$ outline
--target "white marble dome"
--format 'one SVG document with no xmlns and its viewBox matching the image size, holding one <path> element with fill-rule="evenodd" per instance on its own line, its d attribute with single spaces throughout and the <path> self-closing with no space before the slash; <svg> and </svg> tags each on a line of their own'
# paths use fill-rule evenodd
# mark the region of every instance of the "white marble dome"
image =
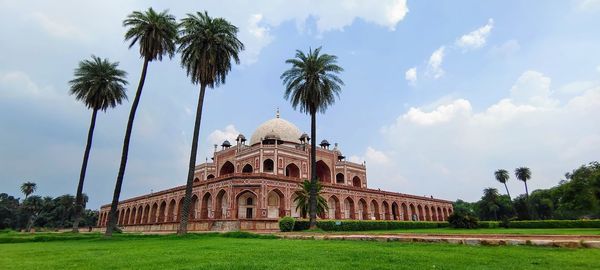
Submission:
<svg viewBox="0 0 600 270">
<path fill-rule="evenodd" d="M 272 119 L 265 122 L 258 127 L 251 136 L 250 145 L 253 145 L 260 142 L 262 138 L 264 138 L 268 135 L 276 135 L 282 140 L 286 142 L 299 143 L 299 139 L 302 134 L 297 126 L 286 120 L 277 117 L 277 118 Z"/>
</svg>

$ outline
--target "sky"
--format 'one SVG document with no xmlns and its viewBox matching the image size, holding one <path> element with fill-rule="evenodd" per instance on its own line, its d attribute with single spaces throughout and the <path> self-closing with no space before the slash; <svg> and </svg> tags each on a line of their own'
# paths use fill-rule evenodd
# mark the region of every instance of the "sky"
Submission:
<svg viewBox="0 0 600 270">
<path fill-rule="evenodd" d="M 249 138 L 256 127 L 274 117 L 278 107 L 283 118 L 296 124 L 303 131 L 309 133 L 310 118 L 292 108 L 283 97 L 284 90 L 280 76 L 297 50 L 322 47 L 322 52 L 336 55 L 345 72 L 340 75 L 345 84 L 337 102 L 317 117 L 317 140 L 336 141 L 349 160 L 367 163 L 368 186 L 374 188 L 452 200 L 478 201 L 484 188 L 496 187 L 504 194 L 504 187 L 494 179 L 493 171 L 503 168 L 513 172 L 516 167 L 527 166 L 532 170 L 529 190 L 552 187 L 564 178 L 564 174 L 586 163 L 600 159 L 600 33 L 600 0 L 520 1 L 416 1 L 394 0 L 282 1 L 124 1 L 28 1 L 0 0 L 0 96 L 0 192 L 20 196 L 19 185 L 26 181 L 37 182 L 39 195 L 75 194 L 92 111 L 69 95 L 69 83 L 78 62 L 94 55 L 117 62 L 128 74 L 128 94 L 132 100 L 143 64 L 136 47 L 129 50 L 122 21 L 132 11 L 167 9 L 180 20 L 188 14 L 206 10 L 212 17 L 222 17 L 239 27 L 239 38 L 247 47 L 223 86 L 207 90 L 199 140 L 198 163 L 210 158 L 213 144 L 234 139 L 240 132 Z M 179 54 L 173 58 L 151 63 L 136 117 L 121 199 L 185 184 L 199 86 L 193 84 L 180 66 Z M 130 103 L 125 103 L 98 116 L 84 190 L 89 195 L 89 209 L 111 202 Z M 512 176 L 508 183 L 512 196 L 525 193 L 523 184 Z"/>
</svg>

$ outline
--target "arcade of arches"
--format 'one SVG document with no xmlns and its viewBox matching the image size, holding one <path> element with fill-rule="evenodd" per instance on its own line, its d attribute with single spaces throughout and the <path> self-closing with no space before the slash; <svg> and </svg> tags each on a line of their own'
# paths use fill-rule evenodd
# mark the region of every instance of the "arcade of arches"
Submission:
<svg viewBox="0 0 600 270">
<path fill-rule="evenodd" d="M 189 218 L 190 224 L 199 226 L 194 230 L 210 230 L 213 225 L 219 222 L 232 221 L 241 223 L 266 222 L 275 226 L 281 216 L 301 217 L 294 200 L 295 193 L 304 179 L 310 179 L 310 147 L 307 134 L 302 134 L 296 126 L 286 120 L 276 117 L 258 127 L 248 142 L 242 134 L 238 136 L 235 145 L 227 141 L 223 142 L 221 151 L 216 149 L 210 162 L 199 164 L 195 169 Z M 345 160 L 344 156 L 337 143 L 333 149 L 329 149 L 329 143 L 324 139 L 316 150 L 317 161 L 315 174 L 323 186 L 322 196 L 326 199 L 329 210 L 318 218 L 325 219 L 401 220 L 410 221 L 444 221 L 452 211 L 452 202 L 427 196 L 419 196 L 368 188 L 366 165 Z M 185 185 L 121 201 L 118 206 L 118 224 L 125 230 L 136 227 L 138 231 L 161 230 L 162 226 L 172 224 L 171 229 L 180 221 L 185 190 Z M 103 205 L 100 210 L 99 226 L 106 226 L 110 205 Z"/>
</svg>

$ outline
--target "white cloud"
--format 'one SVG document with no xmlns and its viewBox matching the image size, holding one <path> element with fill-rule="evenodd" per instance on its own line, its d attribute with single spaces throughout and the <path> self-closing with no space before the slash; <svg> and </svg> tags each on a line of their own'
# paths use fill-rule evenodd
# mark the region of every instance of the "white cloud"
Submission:
<svg viewBox="0 0 600 270">
<path fill-rule="evenodd" d="M 592 12 L 600 10 L 600 0 L 580 0 L 577 4 L 576 8 L 581 11 L 588 12 Z"/>
<path fill-rule="evenodd" d="M 12 71 L 8 72 L 0 72 L 0 96 L 7 97 L 21 96 L 34 97 L 40 96 L 42 94 L 42 90 L 38 86 L 37 84 L 32 81 L 28 75 L 20 71 Z"/>
<path fill-rule="evenodd" d="M 391 166 L 378 168 L 378 174 L 391 175 L 401 171 L 408 180 L 402 184 L 391 183 L 390 188 L 416 194 L 426 193 L 423 187 L 444 186 L 436 195 L 452 199 L 458 197 L 475 201 L 480 195 L 483 188 L 497 185 L 493 178 L 493 171 L 500 168 L 511 170 L 519 166 L 529 166 L 533 172 L 530 190 L 555 185 L 565 172 L 598 158 L 597 154 L 600 150 L 600 126 L 593 119 L 600 114 L 600 83 L 579 92 L 560 105 L 552 96 L 551 79 L 543 74 L 535 71 L 526 71 L 517 79 L 508 96 L 478 112 L 472 108 L 470 101 L 463 99 L 456 99 L 436 106 L 430 109 L 412 108 L 398 117 L 394 123 L 381 129 Z M 508 184 L 513 194 L 524 193 L 521 183 L 512 179 Z M 570 85 L 585 85 L 574 83 Z"/>
<path fill-rule="evenodd" d="M 242 31 L 240 34 L 240 39 L 245 40 L 245 44 L 246 50 L 242 52 L 241 58 L 246 60 L 242 63 L 249 65 L 255 63 L 258 59 L 262 48 L 267 46 L 275 39 L 270 33 L 270 27 L 262 25 L 263 18 L 263 14 L 252 14 L 248 20 L 247 24 L 243 26 Z"/>
<path fill-rule="evenodd" d="M 235 127 L 233 124 L 232 124 L 225 126 L 224 130 L 217 129 L 210 133 L 207 139 L 209 143 L 213 144 L 217 144 L 220 145 L 226 140 L 230 141 L 230 143 L 235 144 L 235 140 L 240 133 Z"/>
<path fill-rule="evenodd" d="M 596 71 L 600 73 L 600 66 L 599 64 L 596 68 Z"/>
<path fill-rule="evenodd" d="M 513 54 L 520 50 L 520 45 L 518 41 L 514 39 L 512 39 L 505 42 L 499 46 L 495 46 L 490 49 L 490 54 L 494 56 L 505 57 Z"/>
<path fill-rule="evenodd" d="M 455 43 L 458 46 L 464 49 L 464 50 L 475 49 L 482 47 L 486 42 L 486 40 L 492 30 L 494 21 L 490 18 L 487 23 L 487 24 L 471 32 L 460 37 Z"/>
<path fill-rule="evenodd" d="M 428 74 L 436 79 L 437 79 L 444 75 L 444 71 L 441 66 L 444 58 L 444 54 L 445 48 L 446 47 L 442 46 L 441 47 L 434 51 L 430 57 L 428 63 Z"/>
<path fill-rule="evenodd" d="M 412 85 L 416 84 L 417 80 L 417 68 L 415 67 L 413 67 L 409 69 L 405 72 L 405 79 Z"/>
<path fill-rule="evenodd" d="M 43 28 L 45 32 L 54 37 L 66 39 L 86 40 L 90 39 L 88 35 L 73 24 L 54 18 L 52 18 L 46 14 L 41 12 L 33 12 L 30 17 Z"/>
<path fill-rule="evenodd" d="M 382 151 L 377 150 L 370 146 L 364 151 L 366 152 L 362 155 L 353 155 L 348 158 L 349 161 L 357 163 L 363 163 L 365 160 L 368 164 L 379 165 L 385 165 L 390 163 L 390 159 L 386 153 Z"/>
<path fill-rule="evenodd" d="M 518 79 L 515 85 L 510 90 L 511 100 L 517 104 L 527 104 L 542 107 L 551 107 L 557 105 L 558 101 L 552 98 L 550 89 L 551 79 L 536 71 L 529 70 L 523 73 Z"/>
</svg>

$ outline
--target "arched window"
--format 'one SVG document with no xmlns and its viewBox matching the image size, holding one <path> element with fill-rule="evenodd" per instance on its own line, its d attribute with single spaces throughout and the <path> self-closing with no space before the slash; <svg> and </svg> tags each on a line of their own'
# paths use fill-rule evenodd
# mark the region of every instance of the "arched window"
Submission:
<svg viewBox="0 0 600 270">
<path fill-rule="evenodd" d="M 246 199 L 246 205 L 253 205 L 253 198 L 250 197 Z"/>
<path fill-rule="evenodd" d="M 345 174 L 339 173 L 337 174 L 336 175 L 336 183 L 341 184 L 343 184 L 345 182 L 344 175 Z"/>
<path fill-rule="evenodd" d="M 235 171 L 234 166 L 231 162 L 227 161 L 228 162 L 225 162 L 223 166 L 222 166 L 220 170 L 220 174 L 218 175 L 222 176 L 224 175 L 233 174 Z"/>
<path fill-rule="evenodd" d="M 249 164 L 247 164 L 243 167 L 242 172 L 243 173 L 252 173 L 253 171 L 253 169 L 251 165 Z"/>
<path fill-rule="evenodd" d="M 207 176 L 207 180 L 215 178 L 216 177 L 212 174 L 210 174 Z"/>
<path fill-rule="evenodd" d="M 274 161 L 270 159 L 265 159 L 263 163 L 263 171 L 266 172 L 273 172 L 274 168 Z"/>
<path fill-rule="evenodd" d="M 199 178 L 196 178 L 192 181 L 195 183 L 199 182 L 200 181 Z"/>
<path fill-rule="evenodd" d="M 291 163 L 287 166 L 286 167 L 285 172 L 286 176 L 290 177 L 299 178 L 300 176 L 300 172 L 298 166 L 297 166 L 293 163 Z"/>
<path fill-rule="evenodd" d="M 361 179 L 357 176 L 353 177 L 352 181 L 352 185 L 355 187 L 362 187 Z"/>
</svg>

